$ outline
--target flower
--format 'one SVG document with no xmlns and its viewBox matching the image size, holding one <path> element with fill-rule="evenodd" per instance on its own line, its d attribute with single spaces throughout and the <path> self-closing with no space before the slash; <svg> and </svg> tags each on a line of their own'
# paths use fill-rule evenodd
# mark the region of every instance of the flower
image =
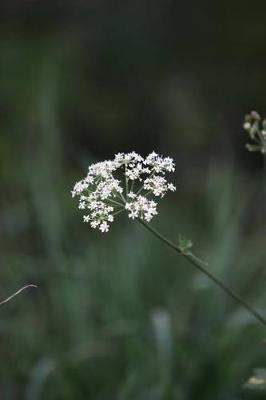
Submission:
<svg viewBox="0 0 266 400">
<path fill-rule="evenodd" d="M 139 194 L 133 202 L 127 202 L 125 206 L 125 209 L 129 211 L 129 215 L 128 213 L 129 218 L 133 219 L 138 218 L 146 220 L 148 223 L 153 217 L 153 216 L 157 215 L 157 211 L 156 208 L 157 204 L 152 200 L 148 200 L 145 196 L 140 195 Z"/>
<path fill-rule="evenodd" d="M 265 155 L 266 151 L 266 119 L 262 120 L 260 116 L 256 111 L 252 111 L 251 113 L 246 115 L 244 120 L 243 129 L 249 134 L 250 138 L 253 142 L 252 144 L 248 143 L 247 145 L 246 143 L 246 148 L 250 151 L 258 151 Z"/>
<path fill-rule="evenodd" d="M 173 159 L 169 157 L 163 157 L 154 152 L 151 153 L 145 158 L 133 151 L 129 153 L 120 153 L 116 154 L 113 160 L 108 160 L 96 163 L 89 166 L 87 176 L 82 180 L 76 183 L 72 191 L 72 197 L 79 196 L 79 203 L 78 208 L 84 210 L 83 221 L 90 224 L 91 228 L 98 229 L 102 232 L 108 232 L 110 225 L 114 220 L 116 215 L 120 214 L 123 211 L 127 212 L 129 218 L 133 219 L 137 218 L 149 222 L 157 213 L 157 203 L 154 199 L 163 198 L 168 191 L 175 191 L 176 187 L 165 178 L 166 173 L 174 172 L 175 166 Z"/>
</svg>

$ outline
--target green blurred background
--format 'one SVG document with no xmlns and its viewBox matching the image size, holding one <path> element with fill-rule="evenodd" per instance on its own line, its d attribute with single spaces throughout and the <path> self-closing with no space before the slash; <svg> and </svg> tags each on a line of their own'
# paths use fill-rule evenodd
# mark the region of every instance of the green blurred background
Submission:
<svg viewBox="0 0 266 400">
<path fill-rule="evenodd" d="M 38 284 L 38 289 L 28 291 L 0 309 L 0 400 L 7 400 L 237 400 L 257 397 L 254 391 L 247 393 L 241 389 L 254 368 L 266 366 L 265 329 L 209 281 L 138 225 L 122 216 L 107 236 L 88 229 L 70 195 L 73 184 L 83 177 L 89 163 L 112 157 L 115 152 L 135 150 L 145 155 L 153 150 L 174 157 L 177 165 L 175 179 L 179 189 L 163 201 L 154 225 L 175 241 L 180 233 L 193 240 L 195 251 L 210 263 L 210 269 L 263 313 L 266 305 L 265 280 L 265 191 L 263 187 L 263 161 L 260 155 L 248 153 L 244 147 L 247 139 L 242 131 L 243 115 L 254 108 L 263 113 L 265 109 L 266 57 L 266 5 L 262 2 L 223 1 L 185 2 L 170 0 L 147 1 L 68 0 L 62 1 L 0 0 L 0 258 L 0 296 L 4 298 L 27 283 Z"/>
</svg>

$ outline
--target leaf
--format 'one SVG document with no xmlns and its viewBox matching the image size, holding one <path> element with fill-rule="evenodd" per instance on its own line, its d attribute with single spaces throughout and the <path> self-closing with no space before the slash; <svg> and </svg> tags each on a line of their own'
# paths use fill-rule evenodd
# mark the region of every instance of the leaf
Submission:
<svg viewBox="0 0 266 400">
<path fill-rule="evenodd" d="M 185 236 L 180 235 L 178 236 L 178 240 L 179 248 L 183 251 L 185 251 L 191 248 L 193 244 L 191 240 L 184 237 Z"/>
</svg>

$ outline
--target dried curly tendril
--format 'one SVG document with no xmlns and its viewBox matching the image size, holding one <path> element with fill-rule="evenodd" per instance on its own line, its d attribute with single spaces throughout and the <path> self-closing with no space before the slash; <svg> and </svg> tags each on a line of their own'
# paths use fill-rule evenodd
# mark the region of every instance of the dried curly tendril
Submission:
<svg viewBox="0 0 266 400">
<path fill-rule="evenodd" d="M 79 209 L 84 210 L 83 221 L 89 223 L 92 228 L 96 228 L 103 232 L 108 232 L 111 223 L 114 221 L 115 217 L 123 211 L 127 212 L 129 218 L 133 219 L 137 218 L 149 222 L 157 213 L 157 204 L 159 198 L 163 198 L 168 191 L 175 191 L 176 187 L 165 178 L 166 173 L 174 172 L 175 166 L 173 159 L 169 157 L 163 157 L 154 152 L 144 158 L 135 152 L 121 153 L 116 154 L 113 160 L 109 160 L 96 163 L 89 166 L 87 177 L 76 183 L 72 192 L 72 197 L 79 196 Z"/>
<path fill-rule="evenodd" d="M 253 151 L 258 151 L 262 153 L 262 154 L 266 154 L 266 119 L 262 120 L 260 116 L 256 111 L 252 111 L 252 112 L 246 115 L 245 118 L 243 126 L 244 130 L 248 133 L 250 138 L 253 142 L 251 143 L 246 144 L 246 148 L 250 151 L 255 152 Z"/>
</svg>

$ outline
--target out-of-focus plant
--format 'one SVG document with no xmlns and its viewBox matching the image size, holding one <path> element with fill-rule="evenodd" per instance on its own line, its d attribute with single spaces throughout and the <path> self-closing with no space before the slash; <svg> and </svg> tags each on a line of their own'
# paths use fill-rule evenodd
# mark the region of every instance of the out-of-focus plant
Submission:
<svg viewBox="0 0 266 400">
<path fill-rule="evenodd" d="M 251 152 L 258 151 L 262 153 L 266 158 L 266 119 L 262 119 L 260 115 L 256 111 L 252 111 L 245 116 L 245 120 L 243 126 L 248 133 L 250 137 L 255 144 L 246 144 L 246 148 Z M 248 380 L 243 387 L 245 391 L 245 395 L 249 397 L 246 398 L 261 398 L 265 399 L 266 387 L 266 368 L 256 368 L 251 376 Z"/>
<path fill-rule="evenodd" d="M 249 135 L 249 136 L 252 141 L 252 143 L 247 143 L 246 146 L 247 149 L 252 152 L 258 151 L 262 153 L 262 154 L 266 154 L 266 119 L 262 119 L 260 115 L 255 111 L 251 111 L 250 113 L 245 116 L 245 120 L 243 125 L 244 129 Z"/>
</svg>

